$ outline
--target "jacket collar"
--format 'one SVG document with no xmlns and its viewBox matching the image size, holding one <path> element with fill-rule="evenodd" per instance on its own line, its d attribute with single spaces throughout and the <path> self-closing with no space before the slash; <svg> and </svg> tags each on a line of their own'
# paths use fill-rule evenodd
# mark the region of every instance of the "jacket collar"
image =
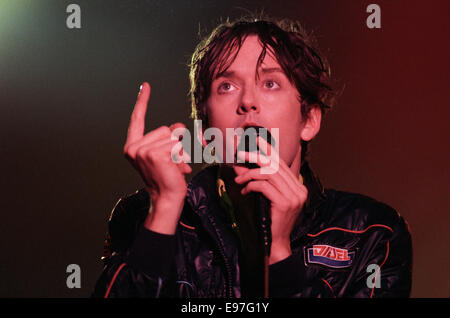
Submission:
<svg viewBox="0 0 450 318">
<path fill-rule="evenodd" d="M 216 201 L 218 197 L 216 180 L 218 165 L 209 165 L 203 169 L 193 177 L 188 186 L 188 193 L 195 198 L 191 198 L 191 205 L 195 211 L 195 206 L 202 203 L 207 204 L 207 202 Z M 304 184 L 308 191 L 308 197 L 305 203 L 304 212 L 307 214 L 314 211 L 326 198 L 326 193 L 317 175 L 312 170 L 308 161 L 304 161 L 301 166 L 300 173 L 302 175 Z"/>
<path fill-rule="evenodd" d="M 223 248 L 227 258 L 232 259 L 236 254 L 232 246 L 237 246 L 237 240 L 235 245 L 223 243 L 232 240 L 236 240 L 235 235 L 227 228 L 224 214 L 220 212 L 219 195 L 217 189 L 217 174 L 218 164 L 215 165 L 209 165 L 194 176 L 188 184 L 187 201 L 194 214 L 198 216 L 197 222 L 201 223 L 206 231 L 215 238 L 216 242 Z M 304 207 L 291 234 L 291 240 L 293 241 L 302 236 L 317 217 L 319 207 L 325 200 L 327 196 L 318 177 L 313 173 L 307 161 L 302 164 L 300 171 L 304 184 L 308 190 L 308 197 Z"/>
</svg>

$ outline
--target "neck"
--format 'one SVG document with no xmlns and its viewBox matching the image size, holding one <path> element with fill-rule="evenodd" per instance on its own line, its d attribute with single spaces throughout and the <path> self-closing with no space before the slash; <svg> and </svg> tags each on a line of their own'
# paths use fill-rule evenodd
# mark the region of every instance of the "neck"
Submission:
<svg viewBox="0 0 450 318">
<path fill-rule="evenodd" d="M 294 159 L 289 167 L 294 176 L 298 176 L 300 174 L 301 162 L 301 148 L 300 146 L 295 157 L 294 158 Z"/>
</svg>

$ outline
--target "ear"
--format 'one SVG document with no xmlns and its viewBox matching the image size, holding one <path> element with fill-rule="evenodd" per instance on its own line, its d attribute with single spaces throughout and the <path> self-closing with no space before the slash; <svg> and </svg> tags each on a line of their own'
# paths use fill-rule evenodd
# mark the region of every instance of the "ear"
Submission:
<svg viewBox="0 0 450 318">
<path fill-rule="evenodd" d="M 311 140 L 316 136 L 320 129 L 322 113 L 320 107 L 312 107 L 309 113 L 309 115 L 300 134 L 302 140 L 306 141 L 310 141 Z"/>
</svg>

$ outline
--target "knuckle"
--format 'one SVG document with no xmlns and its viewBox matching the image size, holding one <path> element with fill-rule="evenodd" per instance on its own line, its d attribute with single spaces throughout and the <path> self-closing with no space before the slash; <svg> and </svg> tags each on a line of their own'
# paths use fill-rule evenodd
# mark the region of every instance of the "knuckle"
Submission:
<svg viewBox="0 0 450 318">
<path fill-rule="evenodd" d="M 255 190 L 255 186 L 254 182 L 250 181 L 251 182 L 248 182 L 246 186 L 247 190 Z"/>
<path fill-rule="evenodd" d="M 252 189 L 255 190 L 260 190 L 261 188 L 260 183 L 258 181 L 254 181 L 250 184 L 252 184 Z"/>
<path fill-rule="evenodd" d="M 130 147 L 132 146 L 125 146 L 123 150 L 123 154 L 125 158 L 130 159 L 134 159 L 134 154 L 132 150 L 134 150 Z"/>
<path fill-rule="evenodd" d="M 164 125 L 159 128 L 164 135 L 171 135 L 171 131 L 169 127 L 165 125 Z"/>
<path fill-rule="evenodd" d="M 289 205 L 289 209 L 291 210 L 296 208 L 298 205 L 296 201 L 294 200 L 292 201 L 290 201 Z"/>
<path fill-rule="evenodd" d="M 308 192 L 306 190 L 305 192 L 301 191 L 298 196 L 297 198 L 300 203 L 302 203 L 306 201 L 308 196 Z"/>
<path fill-rule="evenodd" d="M 142 148 L 137 149 L 136 154 L 136 158 L 142 159 L 146 157 L 147 155 L 148 157 L 148 153 L 144 147 L 140 147 Z"/>
<path fill-rule="evenodd" d="M 289 210 L 291 208 L 290 203 L 290 202 L 285 201 L 280 204 L 283 211 L 284 210 Z"/>
<path fill-rule="evenodd" d="M 147 158 L 149 162 L 154 163 L 157 161 L 157 155 L 156 153 L 152 151 L 148 151 L 146 154 L 146 160 Z"/>
</svg>

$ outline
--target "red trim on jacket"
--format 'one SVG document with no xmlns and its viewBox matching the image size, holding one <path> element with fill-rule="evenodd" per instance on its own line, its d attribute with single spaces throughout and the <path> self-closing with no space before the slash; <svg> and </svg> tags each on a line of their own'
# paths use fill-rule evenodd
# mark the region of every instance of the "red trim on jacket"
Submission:
<svg viewBox="0 0 450 318">
<path fill-rule="evenodd" d="M 118 268 L 115 273 L 113 277 L 105 294 L 104 298 L 108 298 L 110 291 L 119 273 L 122 269 L 122 268 L 126 266 L 126 263 L 122 263 Z"/>
<path fill-rule="evenodd" d="M 320 235 L 325 232 L 334 230 L 338 230 L 357 234 L 361 234 L 373 227 L 382 227 L 387 229 L 391 231 L 392 232 L 394 232 L 391 227 L 381 224 L 373 224 L 363 230 L 351 230 L 337 227 L 333 227 L 325 229 L 315 234 L 307 234 L 307 236 L 312 237 L 316 237 Z"/>
<path fill-rule="evenodd" d="M 328 286 L 331 291 L 334 298 L 336 298 L 334 291 L 332 287 L 328 282 L 328 281 L 323 278 L 320 279 Z"/>
<path fill-rule="evenodd" d="M 182 225 L 182 226 L 192 230 L 195 230 L 195 227 L 190 226 L 183 223 L 184 222 L 179 221 L 180 225 Z"/>
<path fill-rule="evenodd" d="M 374 285 L 371 292 L 370 297 L 371 298 L 373 297 L 374 289 L 376 285 L 376 279 L 378 275 L 378 274 L 381 270 L 381 267 L 384 265 L 388 258 L 389 254 L 389 241 L 387 241 L 387 247 L 386 254 L 385 258 L 379 267 L 377 272 L 375 276 Z M 381 273 L 380 275 L 380 280 L 381 278 Z"/>
</svg>

